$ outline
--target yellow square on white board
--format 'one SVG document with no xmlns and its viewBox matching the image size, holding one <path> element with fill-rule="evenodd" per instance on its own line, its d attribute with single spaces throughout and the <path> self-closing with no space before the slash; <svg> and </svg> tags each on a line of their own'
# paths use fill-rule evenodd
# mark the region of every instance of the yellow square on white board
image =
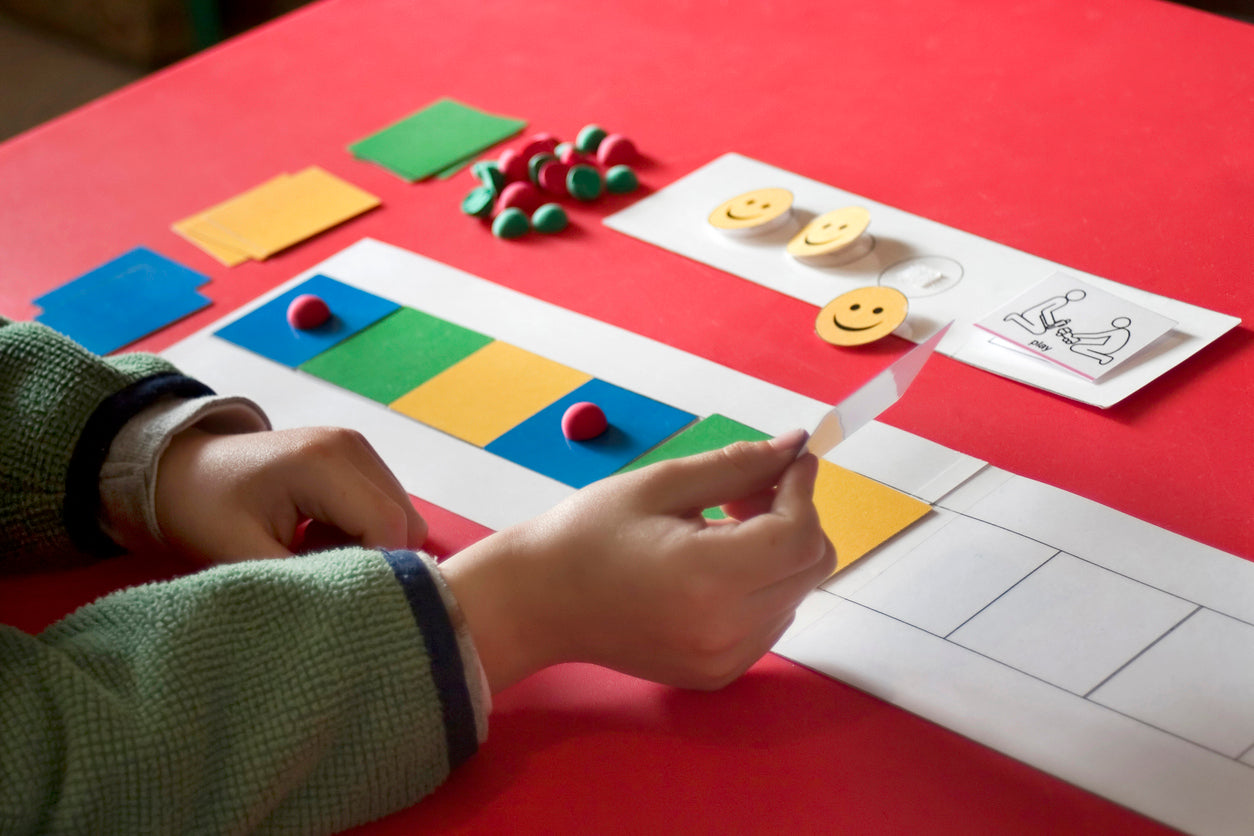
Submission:
<svg viewBox="0 0 1254 836">
<path fill-rule="evenodd" d="M 590 375 L 503 342 L 493 341 L 390 404 L 392 409 L 472 444 L 482 447 L 590 380 Z"/>
<path fill-rule="evenodd" d="M 931 506 L 920 500 L 820 458 L 814 498 L 821 524 L 836 550 L 838 572 L 926 515 Z"/>
</svg>

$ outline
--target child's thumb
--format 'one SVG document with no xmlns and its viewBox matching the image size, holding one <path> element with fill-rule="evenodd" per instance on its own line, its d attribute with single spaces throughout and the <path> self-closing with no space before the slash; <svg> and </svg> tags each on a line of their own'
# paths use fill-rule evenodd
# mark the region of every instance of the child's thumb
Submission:
<svg viewBox="0 0 1254 836">
<path fill-rule="evenodd" d="M 773 487 L 790 464 L 795 461 L 806 439 L 804 430 L 795 430 L 767 441 L 735 443 L 717 450 L 673 462 L 668 483 L 663 486 L 662 493 L 668 510 L 715 507 L 748 497 Z"/>
</svg>

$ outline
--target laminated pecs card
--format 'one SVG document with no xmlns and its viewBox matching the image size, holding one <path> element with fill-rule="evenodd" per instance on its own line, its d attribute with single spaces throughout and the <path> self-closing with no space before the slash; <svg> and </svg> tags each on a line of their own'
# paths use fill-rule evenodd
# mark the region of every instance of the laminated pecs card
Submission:
<svg viewBox="0 0 1254 836">
<path fill-rule="evenodd" d="M 1033 354 L 1093 381 L 1108 375 L 1172 329 L 1176 321 L 1065 273 L 1057 272 L 977 322 L 975 326 Z"/>
</svg>

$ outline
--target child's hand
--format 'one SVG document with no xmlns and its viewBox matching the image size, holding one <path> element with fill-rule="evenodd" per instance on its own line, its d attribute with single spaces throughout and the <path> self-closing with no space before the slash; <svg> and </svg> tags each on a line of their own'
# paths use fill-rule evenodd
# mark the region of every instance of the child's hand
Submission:
<svg viewBox="0 0 1254 836">
<path fill-rule="evenodd" d="M 217 562 L 287 555 L 298 525 L 307 518 L 335 527 L 365 546 L 419 548 L 426 537 L 427 527 L 395 477 L 360 433 L 336 428 L 311 428 L 218 436 L 191 428 L 175 437 L 159 462 L 156 492 L 156 511 L 159 528 L 171 546 L 185 555 L 202 561 Z"/>
<path fill-rule="evenodd" d="M 835 551 L 822 531 L 812 499 L 818 461 L 810 454 L 796 458 L 805 436 L 799 432 L 769 442 L 743 443 L 699 456 L 664 462 L 591 485 L 537 519 L 491 536 L 444 563 L 443 572 L 466 618 L 494 692 L 545 666 L 564 661 L 587 661 L 666 684 L 716 689 L 736 678 L 769 649 L 791 622 L 797 603 L 835 569 Z M 738 518 L 709 523 L 701 515 L 701 509 L 722 504 Z"/>
</svg>

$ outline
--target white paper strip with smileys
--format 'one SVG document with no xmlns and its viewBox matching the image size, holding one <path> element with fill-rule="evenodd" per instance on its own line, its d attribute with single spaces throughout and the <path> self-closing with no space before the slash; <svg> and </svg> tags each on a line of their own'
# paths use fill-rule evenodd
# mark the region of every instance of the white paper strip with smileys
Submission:
<svg viewBox="0 0 1254 836">
<path fill-rule="evenodd" d="M 946 325 L 924 342 L 916 346 L 830 410 L 821 420 L 811 435 L 803 451 L 807 451 L 821 457 L 896 402 L 907 390 L 952 324 Z"/>
</svg>

